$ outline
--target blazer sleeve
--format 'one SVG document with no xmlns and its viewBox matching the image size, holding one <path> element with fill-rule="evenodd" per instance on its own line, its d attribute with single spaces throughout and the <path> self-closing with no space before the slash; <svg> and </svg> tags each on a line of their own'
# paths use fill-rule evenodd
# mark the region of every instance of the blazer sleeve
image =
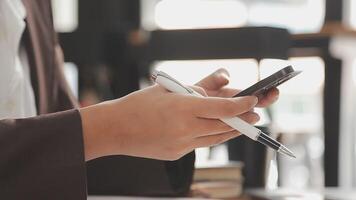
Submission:
<svg viewBox="0 0 356 200">
<path fill-rule="evenodd" d="M 186 196 L 190 189 L 194 168 L 195 153 L 193 152 L 176 161 L 162 161 L 150 159 L 125 156 L 112 156 L 99 158 L 88 162 L 87 165 L 87 175 L 88 193 L 92 195 L 111 195 L 134 196 Z"/>
<path fill-rule="evenodd" d="M 67 111 L 44 115 L 31 118 L 19 119 L 10 119 L 0 120 L 0 193 L 1 199 L 86 199 L 86 170 L 85 165 L 81 121 L 79 111 L 75 110 L 69 110 Z"/>
</svg>

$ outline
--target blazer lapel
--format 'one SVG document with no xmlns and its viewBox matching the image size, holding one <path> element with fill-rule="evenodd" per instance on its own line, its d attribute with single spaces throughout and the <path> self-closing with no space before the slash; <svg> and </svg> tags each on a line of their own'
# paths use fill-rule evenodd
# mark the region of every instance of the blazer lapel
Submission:
<svg viewBox="0 0 356 200">
<path fill-rule="evenodd" d="M 23 36 L 23 40 L 28 56 L 31 74 L 32 85 L 35 93 L 37 108 L 39 114 L 48 113 L 50 110 L 50 93 L 53 83 L 53 72 L 51 67 L 45 67 L 48 65 L 53 65 L 54 59 L 54 33 L 47 31 L 53 31 L 50 8 L 50 3 L 46 0 L 23 0 L 23 3 L 26 9 L 27 16 L 26 18 L 27 26 Z"/>
</svg>

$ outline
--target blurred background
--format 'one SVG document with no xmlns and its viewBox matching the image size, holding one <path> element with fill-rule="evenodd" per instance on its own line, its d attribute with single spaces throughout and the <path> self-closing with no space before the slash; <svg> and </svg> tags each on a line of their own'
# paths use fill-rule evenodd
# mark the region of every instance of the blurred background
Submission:
<svg viewBox="0 0 356 200">
<path fill-rule="evenodd" d="M 154 69 L 163 70 L 185 83 L 192 84 L 221 67 L 227 68 L 231 76 L 229 87 L 243 89 L 263 78 L 288 65 L 292 65 L 297 70 L 303 70 L 302 74 L 280 86 L 280 100 L 270 108 L 260 111 L 262 119 L 258 126 L 267 128 L 273 137 L 277 137 L 297 154 L 297 159 L 292 160 L 265 150 L 263 146 L 240 138 L 236 141 L 209 149 L 197 149 L 197 164 L 212 160 L 223 163 L 229 160 L 241 160 L 245 162 L 245 183 L 247 187 L 260 187 L 321 188 L 325 186 L 338 186 L 350 188 L 356 187 L 356 127 L 354 122 L 356 118 L 356 33 L 356 0 L 155 0 L 53 0 L 54 21 L 66 59 L 66 74 L 72 88 L 84 107 L 101 101 L 120 97 L 151 84 L 149 74 Z M 255 173 L 258 169 L 263 175 Z"/>
</svg>

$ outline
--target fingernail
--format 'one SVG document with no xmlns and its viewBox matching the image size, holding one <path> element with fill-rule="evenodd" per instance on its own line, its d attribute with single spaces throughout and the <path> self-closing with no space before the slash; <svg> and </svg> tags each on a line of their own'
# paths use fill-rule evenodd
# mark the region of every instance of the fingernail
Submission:
<svg viewBox="0 0 356 200">
<path fill-rule="evenodd" d="M 255 105 L 258 103 L 258 98 L 255 96 L 251 96 L 251 98 L 252 98 Z"/>
<path fill-rule="evenodd" d="M 223 68 L 218 69 L 215 73 L 215 74 L 220 75 L 222 75 L 226 77 L 229 77 L 229 74 L 227 70 Z"/>
<path fill-rule="evenodd" d="M 229 82 L 230 77 L 229 77 L 228 73 L 227 73 L 223 70 L 216 70 L 218 71 L 214 72 L 214 75 L 216 79 L 220 85 L 227 85 Z"/>
<path fill-rule="evenodd" d="M 256 119 L 255 122 L 256 124 L 259 120 L 260 122 L 260 117 L 257 113 L 256 115 Z"/>
<path fill-rule="evenodd" d="M 273 95 L 273 100 L 277 100 L 279 97 L 279 92 L 275 92 Z"/>
<path fill-rule="evenodd" d="M 228 80 L 231 78 L 225 73 L 221 73 L 220 76 L 224 77 L 227 81 Z"/>
</svg>

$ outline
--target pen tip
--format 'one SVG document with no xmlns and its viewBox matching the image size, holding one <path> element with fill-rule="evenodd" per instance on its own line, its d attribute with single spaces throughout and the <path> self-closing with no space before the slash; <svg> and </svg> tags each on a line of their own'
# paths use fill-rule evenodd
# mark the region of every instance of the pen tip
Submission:
<svg viewBox="0 0 356 200">
<path fill-rule="evenodd" d="M 296 157 L 292 151 L 291 151 L 287 148 L 283 146 L 281 146 L 280 151 L 281 153 L 291 157 L 296 158 Z"/>
</svg>

